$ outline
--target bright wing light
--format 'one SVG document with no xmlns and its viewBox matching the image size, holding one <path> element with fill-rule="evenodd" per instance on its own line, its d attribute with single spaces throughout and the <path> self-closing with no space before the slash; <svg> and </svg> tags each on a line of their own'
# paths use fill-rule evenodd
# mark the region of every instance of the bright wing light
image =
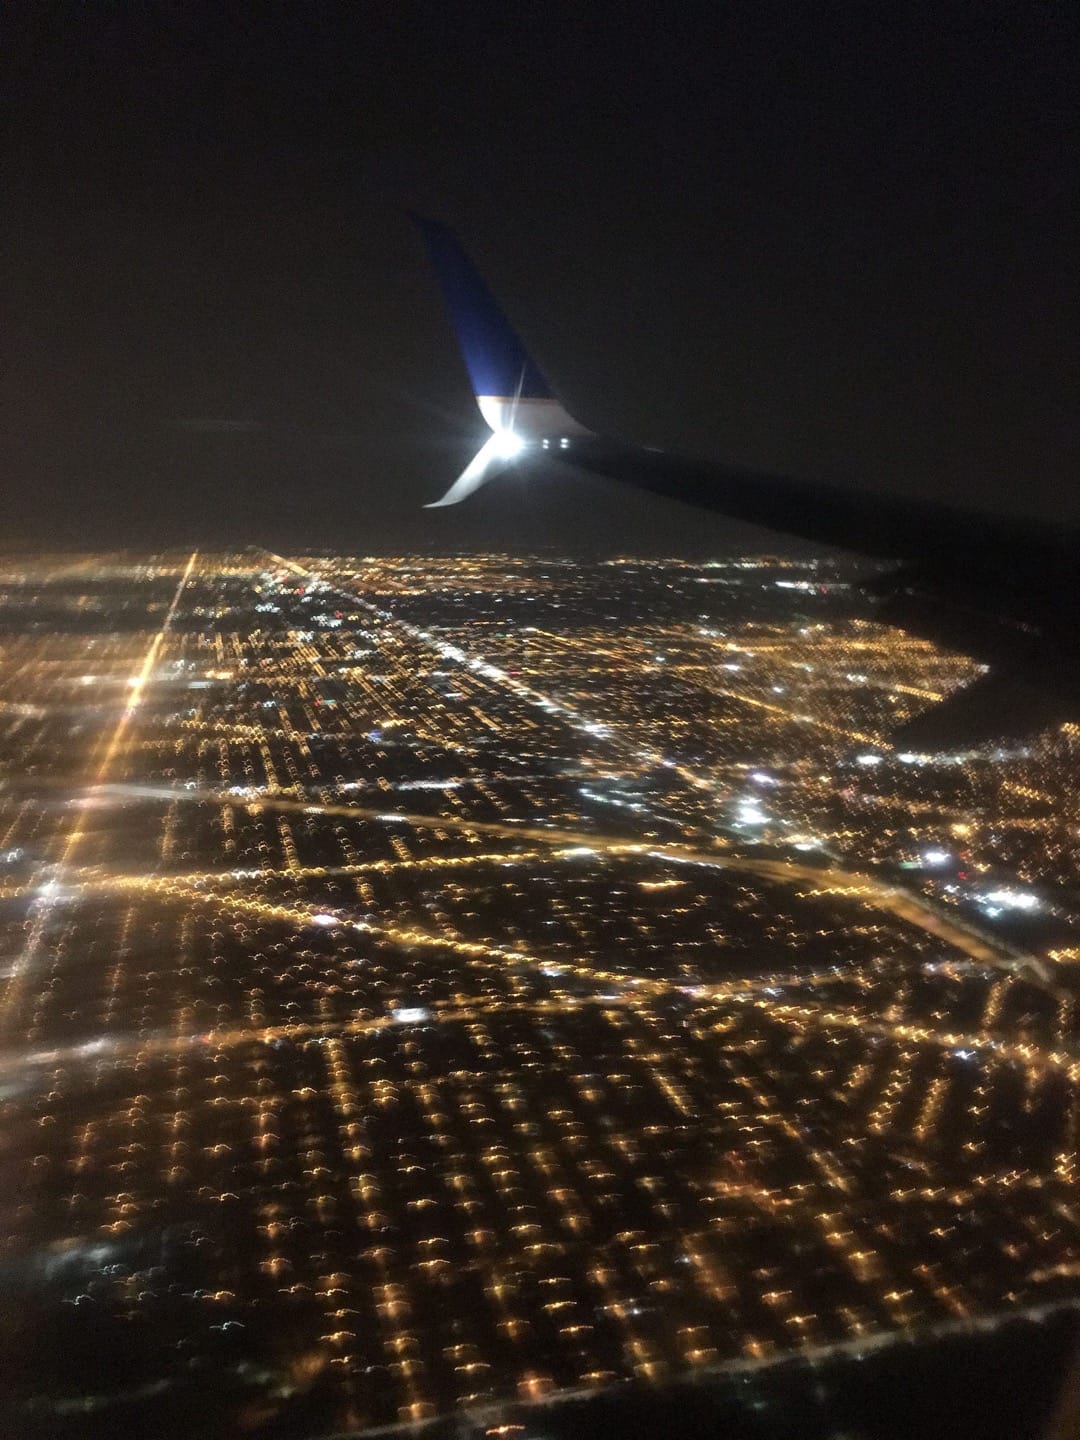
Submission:
<svg viewBox="0 0 1080 1440">
<path fill-rule="evenodd" d="M 524 440 L 511 429 L 501 429 L 494 432 L 489 443 L 494 445 L 494 454 L 500 458 L 511 459 L 518 455 L 524 447 Z"/>
</svg>

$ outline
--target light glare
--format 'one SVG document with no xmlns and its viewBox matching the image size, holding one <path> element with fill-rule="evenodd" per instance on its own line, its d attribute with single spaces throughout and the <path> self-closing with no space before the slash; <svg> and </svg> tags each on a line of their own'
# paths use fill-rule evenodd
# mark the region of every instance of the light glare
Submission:
<svg viewBox="0 0 1080 1440">
<path fill-rule="evenodd" d="M 525 441 L 511 429 L 501 429 L 493 433 L 493 453 L 501 459 L 511 459 L 517 456 L 523 450 Z"/>
</svg>

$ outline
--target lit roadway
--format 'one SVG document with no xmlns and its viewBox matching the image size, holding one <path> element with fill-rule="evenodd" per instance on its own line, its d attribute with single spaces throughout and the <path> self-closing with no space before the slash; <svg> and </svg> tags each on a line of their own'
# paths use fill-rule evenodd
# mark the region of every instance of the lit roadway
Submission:
<svg viewBox="0 0 1080 1440">
<path fill-rule="evenodd" d="M 113 795 L 119 800 L 136 798 L 218 804 L 246 810 L 257 807 L 429 829 L 455 830 L 514 840 L 523 839 L 554 848 L 574 847 L 600 854 L 643 854 L 672 862 L 747 873 L 779 883 L 810 883 L 814 892 L 848 896 L 904 920 L 968 955 L 974 961 L 1016 973 L 1030 971 L 1045 983 L 1049 979 L 1042 962 L 1008 944 L 983 935 L 974 928 L 941 913 L 919 895 L 865 873 L 815 866 L 784 859 L 719 854 L 686 846 L 637 841 L 625 837 L 439 815 L 416 814 L 340 804 L 313 803 L 272 793 L 238 795 L 225 791 L 125 785 L 95 787 L 95 799 Z"/>
<path fill-rule="evenodd" d="M 675 846 L 632 846 L 623 838 L 611 839 L 529 827 L 457 822 L 457 828 L 504 836 L 523 835 L 544 844 L 580 844 L 606 853 L 631 852 L 636 848 L 674 861 L 743 871 L 780 882 L 809 881 L 819 893 L 824 890 L 850 894 L 905 921 L 954 946 L 979 963 L 1033 976 L 1048 985 L 1049 973 L 1041 961 L 958 920 L 945 917 L 920 896 L 866 874 L 801 865 L 793 861 L 723 856 Z M 307 580 L 318 582 L 442 654 L 449 648 L 428 633 L 295 562 L 268 550 L 262 552 L 273 564 Z M 558 710 L 571 724 L 592 726 L 591 718 L 515 679 L 497 667 L 489 667 L 474 658 L 466 663 L 527 702 Z M 694 789 L 713 791 L 712 784 L 682 765 L 672 765 L 651 748 L 638 748 L 639 759 L 667 765 Z M 401 815 L 400 823 L 448 829 L 448 823 L 423 817 Z M 849 730 L 846 737 L 880 744 L 877 738 Z M 318 807 L 328 814 L 358 813 L 347 808 Z M 370 819 L 385 819 L 387 812 L 362 812 Z M 317 808 L 293 800 L 292 807 L 312 811 Z M 265 803 L 282 806 L 277 796 L 268 796 Z M 230 798 L 218 797 L 220 803 L 230 803 Z"/>
<path fill-rule="evenodd" d="M 992 1332 L 1023 1319 L 1043 1321 L 1062 1310 L 1080 1310 L 1080 1302 L 1073 1300 L 1055 1300 L 991 1315 L 941 1321 L 920 1326 L 916 1336 L 902 1330 L 882 1329 L 847 1339 L 803 1346 L 789 1358 L 811 1367 L 835 1358 L 848 1357 L 861 1360 L 876 1352 L 931 1339 L 970 1335 L 972 1331 Z M 574 1400 L 586 1401 L 595 1398 L 597 1391 L 587 1386 L 560 1388 L 546 1395 L 514 1400 L 511 1408 L 504 1402 L 471 1408 L 469 1418 L 479 1434 L 482 1425 L 491 1426 L 484 1433 L 496 1436 L 525 1428 L 505 1423 L 508 1409 L 552 1408 Z M 694 1378 L 747 1375 L 766 1370 L 777 1363 L 775 1356 L 760 1358 L 735 1358 L 701 1367 Z M 379 1427 L 365 1427 L 364 1436 L 421 1433 L 426 1425 L 395 1422 Z M 355 1431 L 327 1436 L 325 1440 L 353 1440 Z"/>
<path fill-rule="evenodd" d="M 274 873 L 265 871 L 196 872 L 192 874 L 106 874 L 90 869 L 66 874 L 72 895 L 132 889 L 147 891 L 159 899 L 222 905 L 265 921 L 282 921 L 301 926 L 346 926 L 398 944 L 425 945 L 453 952 L 471 966 L 519 969 L 604 985 L 608 993 L 577 1001 L 564 995 L 557 1001 L 499 1002 L 499 1007 L 526 1003 L 528 1008 L 573 1009 L 579 1004 L 619 1007 L 679 993 L 705 1004 L 737 1003 L 764 1009 L 777 1020 L 807 1023 L 823 1028 L 855 1028 L 928 1045 L 979 1052 L 987 1050 L 1041 1070 L 1075 1067 L 1077 1056 L 1068 1051 L 1005 1043 L 978 1035 L 942 1033 L 918 1026 L 883 1022 L 831 1008 L 827 1002 L 803 1000 L 789 990 L 806 992 L 837 979 L 835 970 L 709 984 L 635 977 L 574 962 L 552 961 L 521 948 L 468 941 L 309 906 L 283 905 L 221 891 L 233 882 Z M 710 854 L 687 846 L 650 844 L 617 837 L 540 827 L 373 810 L 351 805 L 315 805 L 278 795 L 238 796 L 229 792 L 129 785 L 94 786 L 94 802 L 149 800 L 297 811 L 427 828 L 479 833 L 543 844 L 551 860 L 564 861 L 584 854 L 643 855 L 670 862 L 752 874 L 778 883 L 810 882 L 817 891 L 851 896 L 909 921 L 983 963 L 1016 970 L 1022 962 L 1010 951 L 995 948 L 965 928 L 943 919 L 911 894 L 868 876 L 773 859 Z M 163 1054 L 209 1043 L 216 1047 L 305 1037 L 331 1031 L 368 1035 L 398 1023 L 394 1016 L 315 1025 L 286 1024 L 144 1038 L 118 1036 L 64 1048 L 64 1061 L 94 1060 L 131 1049 Z M 431 857 L 416 861 L 375 861 L 362 865 L 304 870 L 313 876 L 391 869 L 455 868 L 485 861 L 517 863 L 534 855 L 513 852 L 466 856 Z M 62 1057 L 59 1050 L 7 1052 L 0 1060 L 0 1073 L 11 1073 L 26 1065 L 54 1065 Z M 442 1005 L 431 1010 L 431 1023 L 466 1019 L 465 1013 Z M 6 898 L 33 893 L 34 886 L 6 892 Z M 762 989 L 789 991 L 785 999 L 762 993 Z M 53 903 L 63 903 L 64 891 L 51 895 Z"/>
</svg>

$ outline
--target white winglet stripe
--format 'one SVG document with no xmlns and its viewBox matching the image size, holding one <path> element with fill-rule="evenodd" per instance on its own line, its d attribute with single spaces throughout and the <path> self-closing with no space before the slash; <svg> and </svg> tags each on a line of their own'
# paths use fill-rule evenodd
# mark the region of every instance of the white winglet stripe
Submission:
<svg viewBox="0 0 1080 1440">
<path fill-rule="evenodd" d="M 493 433 L 441 499 L 427 504 L 424 508 L 439 508 L 458 504 L 481 487 L 489 477 L 487 472 L 492 463 L 503 454 L 500 443 L 501 438 L 499 434 Z"/>
</svg>

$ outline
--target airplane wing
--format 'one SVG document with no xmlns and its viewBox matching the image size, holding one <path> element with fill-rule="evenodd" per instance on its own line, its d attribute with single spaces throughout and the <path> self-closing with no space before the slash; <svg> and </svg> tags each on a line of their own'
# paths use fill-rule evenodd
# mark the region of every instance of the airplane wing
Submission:
<svg viewBox="0 0 1080 1440">
<path fill-rule="evenodd" d="M 456 503 L 499 474 L 543 454 L 559 462 L 780 532 L 898 564 L 871 582 L 879 619 L 981 661 L 991 672 L 895 733 L 896 744 L 920 750 L 953 749 L 1025 734 L 1080 717 L 1080 533 L 1075 529 L 736 467 L 641 446 L 593 432 L 566 409 L 519 338 L 452 231 L 440 223 L 416 217 L 450 313 L 481 414 L 493 435 L 437 506 Z"/>
</svg>

